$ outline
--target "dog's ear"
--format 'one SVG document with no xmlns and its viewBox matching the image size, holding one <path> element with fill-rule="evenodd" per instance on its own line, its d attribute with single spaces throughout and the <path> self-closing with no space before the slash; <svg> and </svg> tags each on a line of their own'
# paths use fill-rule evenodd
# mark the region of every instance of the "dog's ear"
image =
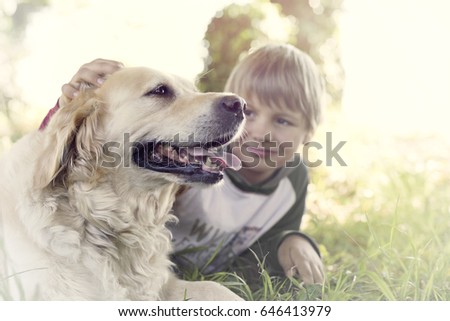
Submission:
<svg viewBox="0 0 450 321">
<path fill-rule="evenodd" d="M 102 146 L 99 140 L 96 132 L 98 128 L 100 117 L 104 112 L 104 105 L 96 96 L 94 90 L 90 90 L 82 93 L 71 102 L 56 112 L 42 133 L 44 137 L 43 145 L 43 152 L 38 156 L 37 167 L 35 170 L 34 185 L 37 188 L 43 188 L 54 182 L 59 177 L 65 184 L 66 173 L 69 168 L 74 168 L 77 166 L 92 170 L 96 163 L 101 152 Z"/>
</svg>

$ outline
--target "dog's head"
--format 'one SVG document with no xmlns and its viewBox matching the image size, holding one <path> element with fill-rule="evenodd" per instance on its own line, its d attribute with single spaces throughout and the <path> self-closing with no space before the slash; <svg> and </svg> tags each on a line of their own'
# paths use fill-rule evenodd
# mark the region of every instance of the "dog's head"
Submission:
<svg viewBox="0 0 450 321">
<path fill-rule="evenodd" d="M 114 173 L 120 176 L 132 176 L 138 185 L 146 180 L 158 178 L 163 180 L 180 183 L 191 183 L 200 182 L 210 184 L 220 181 L 224 169 L 228 167 L 239 168 L 240 162 L 236 157 L 223 151 L 222 147 L 234 139 L 243 128 L 245 101 L 238 96 L 228 93 L 199 93 L 192 83 L 173 75 L 146 68 L 126 68 L 111 75 L 100 88 L 87 90 L 55 114 L 42 134 L 45 136 L 45 151 L 35 178 L 36 185 L 43 187 L 59 179 L 65 183 L 76 180 L 95 179 L 99 176 Z"/>
</svg>

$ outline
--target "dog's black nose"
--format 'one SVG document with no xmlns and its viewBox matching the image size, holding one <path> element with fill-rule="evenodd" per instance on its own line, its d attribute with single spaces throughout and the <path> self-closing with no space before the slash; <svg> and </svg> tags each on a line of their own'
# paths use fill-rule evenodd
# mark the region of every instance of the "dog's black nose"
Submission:
<svg viewBox="0 0 450 321">
<path fill-rule="evenodd" d="M 233 95 L 229 95 L 231 96 L 226 96 L 221 99 L 219 103 L 220 108 L 221 108 L 227 112 L 229 112 L 235 114 L 241 114 L 245 111 L 246 105 L 246 104 L 245 100 L 240 97 Z"/>
</svg>

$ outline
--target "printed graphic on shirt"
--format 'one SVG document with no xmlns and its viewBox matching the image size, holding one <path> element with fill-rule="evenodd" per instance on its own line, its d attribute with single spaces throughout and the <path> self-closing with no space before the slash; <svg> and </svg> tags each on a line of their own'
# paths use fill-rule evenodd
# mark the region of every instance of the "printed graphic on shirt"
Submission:
<svg viewBox="0 0 450 321">
<path fill-rule="evenodd" d="M 275 191 L 269 195 L 250 193 L 246 193 L 240 190 L 229 181 L 225 181 L 219 192 L 216 188 L 192 188 L 179 197 L 174 206 L 174 212 L 180 221 L 175 225 L 170 227 L 173 237 L 174 253 L 183 252 L 185 257 L 196 266 L 201 267 L 209 263 L 209 271 L 218 270 L 224 265 L 249 247 L 284 216 L 289 209 L 294 205 L 296 197 L 295 192 L 288 178 L 281 180 Z M 210 258 L 215 255 L 216 259 L 211 263 Z"/>
<path fill-rule="evenodd" d="M 213 226 L 207 226 L 205 222 L 200 222 L 200 218 L 196 218 L 192 227 L 191 231 L 189 234 L 190 237 L 197 242 L 203 243 L 204 242 L 208 244 L 215 244 L 218 242 L 223 241 L 227 234 L 226 232 L 222 231 L 218 228 Z"/>
</svg>

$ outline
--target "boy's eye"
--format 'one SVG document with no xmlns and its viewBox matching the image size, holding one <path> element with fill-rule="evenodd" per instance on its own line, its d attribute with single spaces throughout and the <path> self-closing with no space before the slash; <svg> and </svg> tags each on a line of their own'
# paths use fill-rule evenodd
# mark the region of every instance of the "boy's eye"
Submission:
<svg viewBox="0 0 450 321">
<path fill-rule="evenodd" d="M 287 121 L 287 120 L 282 118 L 278 118 L 277 121 L 278 124 L 285 126 L 291 125 L 291 122 Z"/>
<path fill-rule="evenodd" d="M 252 117 L 253 115 L 254 117 L 254 112 L 247 107 L 244 111 L 245 116 L 248 118 Z"/>
</svg>

